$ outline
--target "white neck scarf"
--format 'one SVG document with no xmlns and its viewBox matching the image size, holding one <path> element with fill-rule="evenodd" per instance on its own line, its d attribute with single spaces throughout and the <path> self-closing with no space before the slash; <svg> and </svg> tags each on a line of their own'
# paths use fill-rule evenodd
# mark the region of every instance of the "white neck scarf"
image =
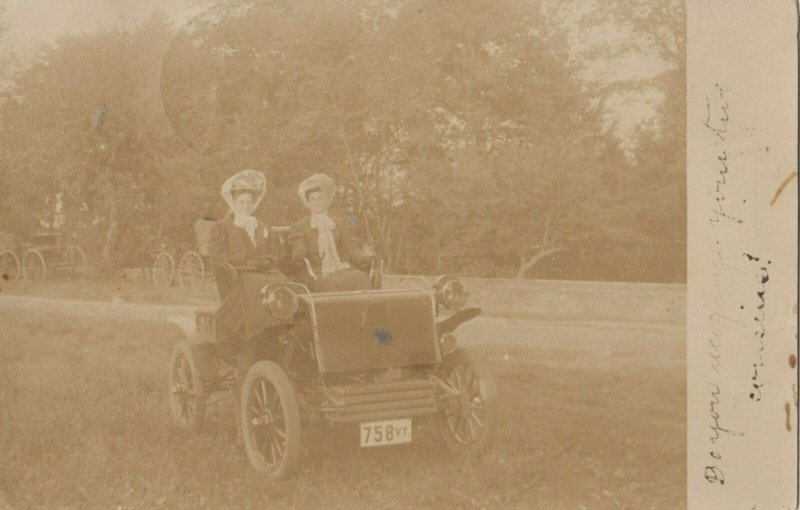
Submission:
<svg viewBox="0 0 800 510">
<path fill-rule="evenodd" d="M 339 256 L 335 241 L 333 230 L 337 224 L 326 213 L 312 213 L 310 223 L 310 227 L 318 229 L 318 252 L 322 260 L 322 277 L 326 276 L 338 270 L 349 268 L 349 264 L 342 262 Z"/>
<path fill-rule="evenodd" d="M 247 215 L 236 213 L 234 216 L 234 224 L 239 227 L 245 229 L 250 239 L 254 246 L 256 245 L 255 238 L 255 233 L 258 223 L 255 217 Z"/>
</svg>

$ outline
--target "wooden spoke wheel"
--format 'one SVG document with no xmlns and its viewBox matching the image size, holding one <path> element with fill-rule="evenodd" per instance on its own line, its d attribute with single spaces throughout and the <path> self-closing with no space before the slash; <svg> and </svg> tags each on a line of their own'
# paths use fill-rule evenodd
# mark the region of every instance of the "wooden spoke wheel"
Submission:
<svg viewBox="0 0 800 510">
<path fill-rule="evenodd" d="M 173 418 L 176 424 L 182 427 L 196 430 L 201 427 L 204 419 L 206 397 L 203 382 L 195 362 L 191 347 L 187 342 L 181 340 L 172 352 L 169 371 L 169 381 L 170 401 Z"/>
<path fill-rule="evenodd" d="M 463 350 L 457 349 L 444 357 L 437 371 L 437 376 L 443 384 L 438 395 L 439 408 L 435 418 L 437 428 L 447 447 L 456 453 L 481 454 L 490 447 L 495 437 L 497 424 L 496 397 L 494 393 L 494 382 L 492 378 L 475 365 Z M 492 388 L 491 394 L 488 388 Z"/>
<path fill-rule="evenodd" d="M 65 250 L 64 257 L 65 266 L 69 275 L 73 277 L 80 277 L 85 276 L 88 263 L 84 252 L 80 246 L 76 245 L 68 245 Z"/>
<path fill-rule="evenodd" d="M 20 278 L 21 271 L 20 261 L 12 250 L 7 250 L 0 252 L 0 279 L 1 277 L 0 286 L 4 283 L 7 284 L 13 284 Z"/>
<path fill-rule="evenodd" d="M 152 280 L 154 285 L 159 288 L 166 288 L 170 286 L 174 275 L 175 267 L 174 259 L 168 252 L 162 251 L 157 256 L 153 264 L 152 271 Z"/>
<path fill-rule="evenodd" d="M 242 438 L 248 458 L 253 466 L 273 479 L 285 479 L 298 467 L 301 457 L 301 433 L 299 409 L 295 394 L 287 375 L 281 367 L 272 361 L 261 361 L 254 364 L 248 371 L 241 389 L 240 399 L 240 424 L 242 431 Z"/>
<path fill-rule="evenodd" d="M 204 264 L 202 259 L 198 253 L 194 251 L 189 251 L 183 255 L 179 263 L 178 272 L 178 280 L 181 288 L 185 290 L 195 290 L 201 287 L 204 281 Z"/>
<path fill-rule="evenodd" d="M 31 248 L 26 251 L 23 257 L 22 264 L 22 268 L 23 276 L 27 284 L 33 289 L 39 289 L 45 282 L 47 274 L 47 267 L 44 256 L 38 249 Z"/>
</svg>

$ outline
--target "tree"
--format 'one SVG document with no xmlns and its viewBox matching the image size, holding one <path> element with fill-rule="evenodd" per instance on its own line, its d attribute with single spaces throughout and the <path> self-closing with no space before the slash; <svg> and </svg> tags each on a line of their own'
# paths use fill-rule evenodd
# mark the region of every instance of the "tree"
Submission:
<svg viewBox="0 0 800 510">
<path fill-rule="evenodd" d="M 493 274 L 523 277 L 553 254 L 578 248 L 590 215 L 588 205 L 598 201 L 578 199 L 594 186 L 598 170 L 621 164 L 599 132 L 597 115 L 592 112 L 567 61 L 561 33 L 540 34 L 536 28 L 543 23 L 534 4 L 510 1 L 500 3 L 477 0 L 453 5 L 421 0 L 400 3 L 351 1 L 332 8 L 313 2 L 281 2 L 213 7 L 178 35 L 165 61 L 162 82 L 165 107 L 179 134 L 196 150 L 227 165 L 237 161 L 257 163 L 267 169 L 278 196 L 270 205 L 277 215 L 296 216 L 301 206 L 294 196 L 294 186 L 310 172 L 324 170 L 352 193 L 354 213 L 368 238 L 391 267 L 414 271 L 438 270 L 444 260 L 452 271 L 488 267 Z M 440 221 L 441 194 L 451 195 L 481 222 Z M 478 234 L 486 238 L 468 258 L 455 257 L 465 237 Z M 430 244 L 432 252 L 437 264 L 419 259 L 409 244 Z M 441 177 L 457 173 L 466 175 L 463 186 L 453 187 L 454 179 Z M 501 236 L 495 225 L 508 225 Z"/>
<path fill-rule="evenodd" d="M 56 196 L 64 202 L 65 229 L 85 238 L 112 268 L 153 234 L 186 243 L 193 218 L 225 213 L 218 186 L 233 172 L 250 167 L 267 173 L 268 195 L 258 214 L 270 224 L 287 223 L 305 212 L 295 193 L 299 181 L 321 170 L 338 180 L 342 195 L 334 205 L 359 227 L 393 271 L 420 273 L 450 272 L 507 277 L 632 279 L 667 278 L 676 243 L 659 244 L 658 233 L 682 214 L 675 198 L 680 159 L 669 159 L 678 137 L 677 95 L 669 95 L 654 129 L 642 129 L 635 150 L 629 154 L 606 124 L 603 86 L 586 78 L 585 67 L 611 50 L 573 52 L 567 22 L 530 1 L 348 0 L 331 5 L 308 0 L 216 4 L 177 32 L 157 17 L 129 32 L 108 31 L 59 40 L 26 69 L 16 74 L 2 104 L 0 169 L 16 189 L 0 206 L 22 231 L 37 226 Z M 595 23 L 612 26 L 628 14 L 615 3 Z M 650 29 L 669 40 L 636 11 L 642 35 Z M 664 74 L 658 81 L 666 92 L 674 90 Z"/>
<path fill-rule="evenodd" d="M 15 193 L 3 203 L 27 230 L 40 224 L 49 197 L 60 196 L 66 219 L 65 231 L 82 239 L 91 252 L 99 253 L 104 264 L 109 268 L 119 263 L 121 255 L 134 251 L 143 231 L 152 228 L 152 213 L 168 201 L 157 191 L 180 179 L 168 162 L 181 152 L 164 119 L 159 118 L 158 81 L 159 41 L 168 41 L 170 29 L 161 17 L 155 17 L 132 32 L 103 31 L 92 35 L 61 37 L 54 46 L 43 49 L 34 63 L 15 77 L 13 87 L 6 93 L 2 111 L 4 145 L 12 149 L 4 155 L 3 168 L 9 173 Z M 170 202 L 181 195 L 179 186 L 169 186 Z"/>
<path fill-rule="evenodd" d="M 654 104 L 651 117 L 643 119 L 627 133 L 607 120 L 605 124 L 608 130 L 621 137 L 620 146 L 626 151 L 632 168 L 622 175 L 627 192 L 624 197 L 631 228 L 619 245 L 625 249 L 614 255 L 624 262 L 625 271 L 616 277 L 626 279 L 652 279 L 666 281 L 686 281 L 686 129 L 685 125 L 686 25 L 684 2 L 676 0 L 641 0 L 636 2 L 613 1 L 609 2 L 586 1 L 549 2 L 546 11 L 549 18 L 570 29 L 572 58 L 581 71 L 587 93 L 596 103 L 600 112 L 609 120 L 615 104 Z"/>
</svg>

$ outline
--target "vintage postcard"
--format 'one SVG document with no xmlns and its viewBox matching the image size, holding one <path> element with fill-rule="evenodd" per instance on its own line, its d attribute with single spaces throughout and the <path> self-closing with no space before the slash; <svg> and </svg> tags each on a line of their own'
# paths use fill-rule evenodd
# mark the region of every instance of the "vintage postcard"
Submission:
<svg viewBox="0 0 800 510">
<path fill-rule="evenodd" d="M 0 5 L 0 508 L 307 508 L 768 509 L 797 507 L 797 364 L 797 5 L 791 1 L 417 0 L 4 0 Z"/>
<path fill-rule="evenodd" d="M 699 3 L 688 5 L 687 96 L 689 243 L 687 318 L 688 453 L 687 462 L 689 505 L 693 508 L 797 508 L 797 268 L 797 172 L 798 168 L 797 7 L 793 2 L 766 2 Z"/>
</svg>

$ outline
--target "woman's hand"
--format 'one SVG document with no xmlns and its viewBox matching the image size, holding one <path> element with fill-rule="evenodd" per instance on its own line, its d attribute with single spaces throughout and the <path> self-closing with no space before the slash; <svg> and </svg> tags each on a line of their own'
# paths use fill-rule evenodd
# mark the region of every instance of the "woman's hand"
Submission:
<svg viewBox="0 0 800 510">
<path fill-rule="evenodd" d="M 274 269 L 275 265 L 273 259 L 266 257 L 261 257 L 258 264 L 260 269 L 264 271 L 266 271 Z"/>
<path fill-rule="evenodd" d="M 292 263 L 296 266 L 301 266 L 305 264 L 305 258 L 302 254 L 298 253 L 296 253 L 291 257 Z"/>
</svg>

